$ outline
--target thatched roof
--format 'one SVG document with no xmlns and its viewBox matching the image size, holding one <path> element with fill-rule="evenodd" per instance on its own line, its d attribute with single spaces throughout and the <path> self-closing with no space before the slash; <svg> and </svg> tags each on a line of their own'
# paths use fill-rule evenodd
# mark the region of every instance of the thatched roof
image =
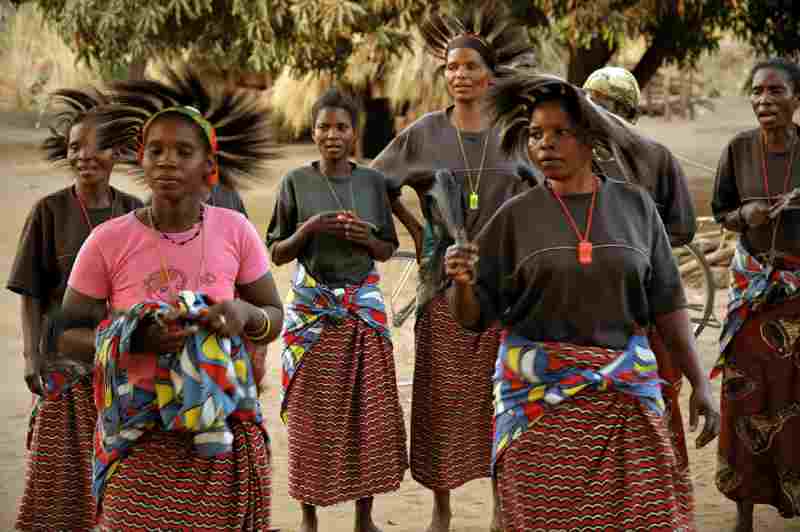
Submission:
<svg viewBox="0 0 800 532">
<path fill-rule="evenodd" d="M 449 100 L 441 72 L 437 72 L 439 65 L 424 51 L 420 39 L 415 39 L 412 49 L 387 63 L 374 55 L 374 49 L 369 46 L 359 47 L 342 78 L 336 80 L 327 75 L 309 74 L 298 79 L 291 76 L 288 70 L 284 70 L 276 80 L 270 91 L 269 102 L 278 119 L 278 127 L 286 134 L 293 138 L 299 138 L 311 125 L 311 109 L 314 103 L 329 86 L 336 84 L 357 96 L 369 89 L 383 97 L 388 97 L 395 110 L 408 103 L 417 111 L 424 112 L 446 106 Z"/>
</svg>

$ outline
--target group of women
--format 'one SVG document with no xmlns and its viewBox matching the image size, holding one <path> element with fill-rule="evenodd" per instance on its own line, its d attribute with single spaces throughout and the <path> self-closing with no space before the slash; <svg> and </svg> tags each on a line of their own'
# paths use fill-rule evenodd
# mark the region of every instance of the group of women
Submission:
<svg viewBox="0 0 800 532">
<path fill-rule="evenodd" d="M 287 174 L 281 182 L 264 244 L 233 195 L 239 180 L 273 157 L 264 109 L 243 92 L 211 89 L 189 69 L 171 72 L 165 82 L 135 81 L 112 83 L 107 92 L 63 91 L 56 94 L 65 106 L 45 144 L 49 159 L 68 163 L 76 182 L 37 203 L 26 224 L 8 287 L 21 296 L 26 383 L 39 398 L 31 422 L 27 481 L 16 527 L 23 530 L 269 530 L 271 456 L 259 396 L 267 344 L 282 336 L 280 413 L 289 434 L 289 494 L 301 503 L 303 532 L 319 530 L 316 507 L 354 500 L 356 531 L 374 532 L 373 496 L 397 490 L 409 465 L 414 479 L 434 493 L 429 532 L 450 530 L 450 491 L 476 478 L 493 478 L 492 530 L 695 530 L 694 507 L 676 391 L 683 374 L 692 386 L 689 417 L 693 427 L 706 418 L 697 445 L 710 443 L 721 429 L 719 415 L 690 333 L 684 291 L 670 249 L 695 232 L 685 180 L 666 149 L 638 133 L 611 110 L 620 81 L 612 70 L 582 88 L 533 70 L 526 33 L 494 2 L 476 11 L 431 17 L 421 28 L 429 51 L 441 61 L 453 106 L 426 115 L 407 128 L 367 168 L 349 161 L 359 126 L 357 108 L 346 95 L 332 88 L 312 108 L 312 136 L 321 158 Z M 790 120 L 800 101 L 800 68 L 779 59 L 754 67 L 752 100 L 761 128 L 736 137 L 722 155 L 715 190 L 713 212 L 726 227 L 742 234 L 734 263 L 732 297 L 716 371 L 724 374 L 718 487 L 739 504 L 738 531 L 752 530 L 753 503 L 775 504 L 786 517 L 800 514 L 800 470 L 791 441 L 799 429 L 796 295 L 800 286 L 792 204 L 800 179 L 793 160 L 798 131 Z M 409 459 L 377 262 L 389 259 L 399 245 L 392 212 L 412 233 L 420 263 Z M 152 193 L 148 206 L 108 184 L 114 162 L 132 163 Z M 458 191 L 449 206 L 429 195 L 437 170 L 451 170 Z M 285 307 L 274 285 L 268 253 L 274 265 L 298 262 Z M 463 208 L 464 235 L 453 235 L 435 212 Z M 418 194 L 425 222 L 421 226 L 401 200 L 406 184 Z"/>
</svg>

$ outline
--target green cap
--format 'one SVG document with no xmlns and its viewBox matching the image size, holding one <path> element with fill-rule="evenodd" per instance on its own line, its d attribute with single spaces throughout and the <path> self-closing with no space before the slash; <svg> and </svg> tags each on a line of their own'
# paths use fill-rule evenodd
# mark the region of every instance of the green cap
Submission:
<svg viewBox="0 0 800 532">
<path fill-rule="evenodd" d="M 583 86 L 584 90 L 597 92 L 614 101 L 624 105 L 632 109 L 637 109 L 639 104 L 640 96 L 640 89 L 637 80 L 630 71 L 620 67 L 604 67 L 593 72 L 586 81 Z"/>
</svg>

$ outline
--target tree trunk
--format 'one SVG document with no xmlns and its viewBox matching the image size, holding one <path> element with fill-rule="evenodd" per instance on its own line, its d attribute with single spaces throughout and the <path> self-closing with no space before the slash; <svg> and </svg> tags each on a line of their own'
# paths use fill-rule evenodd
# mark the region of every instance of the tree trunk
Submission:
<svg viewBox="0 0 800 532">
<path fill-rule="evenodd" d="M 582 85 L 592 72 L 606 65 L 616 51 L 616 47 L 610 47 L 608 42 L 601 37 L 595 37 L 591 42 L 588 48 L 570 48 L 569 52 L 568 81 L 576 85 Z"/>
<path fill-rule="evenodd" d="M 656 36 L 632 72 L 640 86 L 640 89 L 644 89 L 649 82 L 655 75 L 667 56 L 668 52 L 668 48 L 662 45 L 660 36 Z"/>
<path fill-rule="evenodd" d="M 137 56 L 129 63 L 128 68 L 128 78 L 131 80 L 143 80 L 145 76 L 145 73 L 147 65 L 147 60 L 141 56 Z"/>
</svg>

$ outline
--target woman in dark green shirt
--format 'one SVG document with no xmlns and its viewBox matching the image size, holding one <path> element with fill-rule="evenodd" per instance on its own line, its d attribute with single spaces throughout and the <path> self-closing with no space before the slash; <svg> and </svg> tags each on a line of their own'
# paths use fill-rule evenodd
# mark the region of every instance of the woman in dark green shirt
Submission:
<svg viewBox="0 0 800 532">
<path fill-rule="evenodd" d="M 371 516 L 373 495 L 397 490 L 407 467 L 405 428 L 397 390 L 393 353 L 375 262 L 389 259 L 398 245 L 384 177 L 379 172 L 350 163 L 358 114 L 351 100 L 332 88 L 313 107 L 313 137 L 322 159 L 292 171 L 283 179 L 266 239 L 276 266 L 297 260 L 298 267 L 288 305 L 284 327 L 282 416 L 288 427 L 289 459 L 289 494 L 302 502 L 303 513 L 302 532 L 318 531 L 315 508 L 356 499 L 355 531 L 369 532 L 377 531 Z"/>
</svg>

